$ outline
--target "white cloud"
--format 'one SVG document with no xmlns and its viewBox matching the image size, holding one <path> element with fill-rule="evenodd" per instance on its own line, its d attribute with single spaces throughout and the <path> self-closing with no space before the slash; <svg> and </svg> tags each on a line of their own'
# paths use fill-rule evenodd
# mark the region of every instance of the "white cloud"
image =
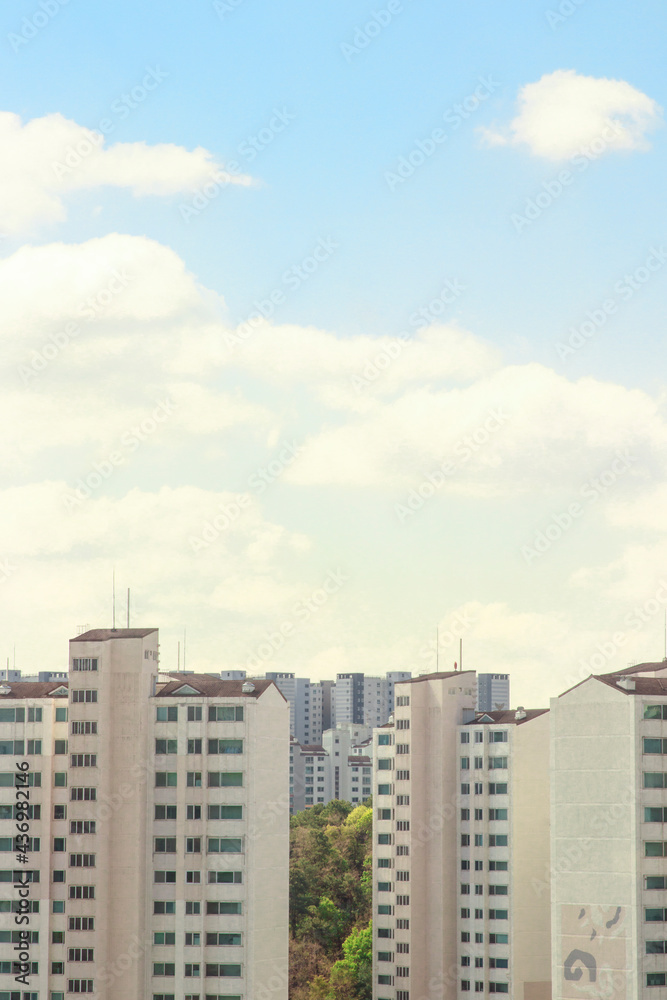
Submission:
<svg viewBox="0 0 667 1000">
<path fill-rule="evenodd" d="M 391 395 L 412 383 L 450 382 L 459 383 L 488 373 L 500 365 L 500 352 L 489 344 L 452 323 L 423 326 L 406 338 L 358 336 L 346 338 L 312 327 L 276 326 L 265 322 L 249 329 L 231 332 L 232 345 L 226 362 L 265 380 L 284 385 L 300 384 L 313 386 L 326 403 L 336 408 L 365 410 L 372 397 Z"/>
<path fill-rule="evenodd" d="M 0 111 L 0 144 L 3 154 L 0 164 L 0 229 L 7 233 L 30 232 L 40 224 L 59 222 L 66 218 L 65 196 L 73 190 L 109 186 L 128 188 L 135 196 L 156 195 L 171 195 L 195 189 L 224 170 L 211 153 L 200 147 L 190 151 L 180 146 L 166 143 L 150 146 L 143 142 L 119 143 L 107 148 L 103 134 L 85 128 L 59 114 L 52 114 L 23 123 L 18 115 Z M 246 175 L 226 175 L 225 183 L 248 185 L 252 180 Z"/>
<path fill-rule="evenodd" d="M 628 479 L 664 471 L 663 452 L 667 440 L 667 426 L 655 401 L 644 393 L 588 378 L 574 383 L 538 364 L 503 368 L 462 388 L 448 389 L 411 388 L 393 401 L 376 404 L 370 411 L 340 426 L 322 429 L 307 441 L 298 460 L 286 473 L 287 480 L 303 485 L 331 484 L 398 488 L 417 487 L 425 476 L 448 462 L 455 468 L 441 489 L 473 495 L 502 496 L 534 490 L 578 489 L 612 460 L 616 450 L 631 447 L 638 472 L 629 471 Z"/>
<path fill-rule="evenodd" d="M 527 146 L 533 155 L 555 161 L 564 160 L 588 149 L 594 157 L 611 150 L 635 150 L 648 148 L 647 133 L 662 125 L 662 109 L 655 101 L 625 81 L 583 76 L 572 70 L 558 70 L 522 88 L 518 96 L 519 113 L 504 131 L 480 130 L 488 144 Z"/>
</svg>

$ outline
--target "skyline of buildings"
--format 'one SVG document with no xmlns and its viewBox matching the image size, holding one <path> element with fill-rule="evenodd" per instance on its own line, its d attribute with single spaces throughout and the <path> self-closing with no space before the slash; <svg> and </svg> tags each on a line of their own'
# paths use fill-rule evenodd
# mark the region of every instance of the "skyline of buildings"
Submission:
<svg viewBox="0 0 667 1000">
<path fill-rule="evenodd" d="M 380 726 L 341 720 L 321 733 L 321 743 L 302 743 L 289 731 L 323 685 L 290 675 L 260 678 L 160 671 L 158 629 L 94 629 L 71 640 L 67 680 L 0 681 L 0 853 L 7 859 L 0 873 L 0 939 L 18 947 L 0 962 L 0 1000 L 12 999 L 17 975 L 30 999 L 63 1000 L 76 993 L 126 1000 L 285 1000 L 287 993 L 289 815 L 339 798 L 356 806 L 373 798 L 373 1000 L 412 1000 L 430 996 L 503 993 L 522 1000 L 583 1000 L 612 984 L 615 1000 L 638 1000 L 667 985 L 667 797 L 667 660 L 584 679 L 541 708 L 480 708 L 480 702 L 502 703 L 509 695 L 509 676 L 464 670 L 413 677 L 341 675 L 328 688 L 334 722 L 338 682 L 345 713 L 364 717 L 387 712 L 389 684 L 393 686 L 392 713 Z M 20 938 L 13 922 L 21 907 L 18 886 L 25 886 L 29 937 Z"/>
</svg>

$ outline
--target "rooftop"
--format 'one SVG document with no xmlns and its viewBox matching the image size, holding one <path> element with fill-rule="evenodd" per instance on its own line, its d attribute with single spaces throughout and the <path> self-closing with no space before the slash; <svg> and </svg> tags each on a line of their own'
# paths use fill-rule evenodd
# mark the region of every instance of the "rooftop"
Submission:
<svg viewBox="0 0 667 1000">
<path fill-rule="evenodd" d="M 549 709 L 544 708 L 540 709 L 521 709 L 522 716 L 517 719 L 516 710 L 489 711 L 477 713 L 475 718 L 471 720 L 465 725 L 494 724 L 503 724 L 520 725 L 547 713 Z"/>
<path fill-rule="evenodd" d="M 408 679 L 399 681 L 396 683 L 401 685 L 410 684 L 414 684 L 434 680 L 440 680 L 449 679 L 462 676 L 464 674 L 474 674 L 475 670 L 454 670 L 456 671 L 444 672 L 437 672 Z"/>
<path fill-rule="evenodd" d="M 626 695 L 646 695 L 667 696 L 667 679 L 649 677 L 633 676 L 628 677 L 625 673 L 613 675 L 594 675 L 594 679 L 603 683 Z M 632 684 L 631 689 L 620 685 L 620 680 Z"/>
<path fill-rule="evenodd" d="M 273 687 L 279 691 L 273 680 L 258 679 L 250 682 L 246 680 L 224 680 L 208 674 L 185 674 L 181 678 L 170 681 L 159 686 L 154 697 L 164 697 L 183 696 L 181 688 L 188 687 L 196 694 L 187 694 L 188 698 L 198 695 L 204 697 L 230 697 L 259 698 L 268 688 Z M 253 684 L 253 691 L 243 691 L 244 685 Z M 179 675 L 171 674 L 172 678 Z M 281 692 L 281 697 L 285 700 Z"/>
<path fill-rule="evenodd" d="M 68 689 L 67 681 L 38 682 L 29 682 L 25 681 L 9 682 L 1 681 L 0 685 L 11 689 L 9 693 L 0 696 L 0 702 L 13 699 L 47 698 L 52 696 L 53 692 L 63 688 Z"/>
<path fill-rule="evenodd" d="M 133 638 L 143 638 L 154 632 L 158 632 L 158 628 L 136 629 L 122 629 L 93 629 L 79 635 L 70 640 L 72 642 L 97 642 L 120 638 L 132 639 Z"/>
<path fill-rule="evenodd" d="M 629 667 L 622 670 L 614 671 L 612 674 L 600 676 L 614 676 L 621 675 L 625 676 L 630 675 L 667 671 L 667 660 L 656 662 L 650 662 L 638 664 Z"/>
</svg>

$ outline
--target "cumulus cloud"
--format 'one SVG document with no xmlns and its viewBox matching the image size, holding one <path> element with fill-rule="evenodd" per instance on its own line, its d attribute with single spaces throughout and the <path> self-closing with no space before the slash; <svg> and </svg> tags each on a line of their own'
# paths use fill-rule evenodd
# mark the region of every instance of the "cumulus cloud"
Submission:
<svg viewBox="0 0 667 1000">
<path fill-rule="evenodd" d="M 501 354 L 496 348 L 454 324 L 424 324 L 410 335 L 373 337 L 361 335 L 346 339 L 316 328 L 287 325 L 275 326 L 265 322 L 252 328 L 233 331 L 227 339 L 232 349 L 222 363 L 240 368 L 253 375 L 283 386 L 303 384 L 317 387 L 317 393 L 330 405 L 347 409 L 365 409 L 369 398 L 395 394 L 411 384 L 437 382 L 461 383 L 484 375 L 501 365 Z"/>
<path fill-rule="evenodd" d="M 308 439 L 298 462 L 286 472 L 288 480 L 303 485 L 329 484 L 401 488 L 416 486 L 429 474 L 446 464 L 450 466 L 441 490 L 483 496 L 511 495 L 532 490 L 551 491 L 566 487 L 577 489 L 612 460 L 617 450 L 631 446 L 642 475 L 663 474 L 667 426 L 656 402 L 645 393 L 588 378 L 574 383 L 541 365 L 504 367 L 463 387 L 436 389 L 416 386 L 337 427 L 326 427 Z"/>
<path fill-rule="evenodd" d="M 585 150 L 596 156 L 604 152 L 623 150 L 642 150 L 648 148 L 647 134 L 663 124 L 661 107 L 652 99 L 625 81 L 584 76 L 572 70 L 558 70 L 522 87 L 518 97 L 519 113 L 504 130 L 481 129 L 481 133 L 488 144 L 526 146 L 533 155 L 555 161 L 565 160 Z"/>
<path fill-rule="evenodd" d="M 191 151 L 175 144 L 117 143 L 108 148 L 103 133 L 90 130 L 56 113 L 23 123 L 18 115 L 8 112 L 0 112 L 0 144 L 4 152 L 0 164 L 0 229 L 9 234 L 33 231 L 39 224 L 59 222 L 66 218 L 66 195 L 78 189 L 112 186 L 129 189 L 135 196 L 170 195 L 191 190 L 219 175 L 223 183 L 247 185 L 252 181 L 247 175 L 226 174 L 211 152 L 199 147 Z"/>
</svg>

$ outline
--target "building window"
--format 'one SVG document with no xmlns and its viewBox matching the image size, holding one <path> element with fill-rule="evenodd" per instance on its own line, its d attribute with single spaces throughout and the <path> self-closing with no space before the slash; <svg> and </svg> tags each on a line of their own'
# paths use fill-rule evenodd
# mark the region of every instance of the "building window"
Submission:
<svg viewBox="0 0 667 1000">
<path fill-rule="evenodd" d="M 488 790 L 490 795 L 495 794 L 507 794 L 508 787 L 507 783 L 489 783 Z"/>
<path fill-rule="evenodd" d="M 208 739 L 208 754 L 239 754 L 243 753 L 243 739 Z"/>
<path fill-rule="evenodd" d="M 72 690 L 72 703 L 97 703 L 97 690 L 91 689 Z"/>
<path fill-rule="evenodd" d="M 167 739 L 159 738 L 155 740 L 155 754 L 158 755 L 177 754 L 178 750 L 177 739 Z"/>
<path fill-rule="evenodd" d="M 667 856 L 667 844 L 664 842 L 644 842 L 644 857 L 660 857 Z"/>
<path fill-rule="evenodd" d="M 226 771 L 224 772 L 208 772 L 208 787 L 241 787 L 243 784 L 243 772 L 238 772 Z"/>
<path fill-rule="evenodd" d="M 489 982 L 489 993 L 509 993 L 509 984 L 505 983 L 499 983 Z M 663 977 L 663 985 L 664 983 L 664 975 Z"/>
<path fill-rule="evenodd" d="M 154 820 L 173 820 L 177 819 L 177 805 L 155 805 L 154 810 Z"/>
<path fill-rule="evenodd" d="M 158 838 L 154 838 L 154 853 L 176 853 L 177 848 L 176 845 L 177 837 L 160 837 Z"/>
<path fill-rule="evenodd" d="M 507 731 L 489 731 L 489 743 L 500 743 L 508 741 L 508 736 Z"/>
<path fill-rule="evenodd" d="M 96 754 L 89 754 L 70 754 L 70 767 L 96 767 L 97 765 Z"/>
<path fill-rule="evenodd" d="M 202 738 L 194 738 L 192 739 L 188 739 L 187 744 L 187 754 L 202 754 Z"/>
<path fill-rule="evenodd" d="M 244 715 L 244 710 L 243 706 L 209 706 L 208 721 L 221 721 L 225 722 L 238 721 L 243 721 Z"/>
<path fill-rule="evenodd" d="M 460 758 L 460 767 L 463 771 L 469 769 L 470 765 L 470 758 L 466 756 Z"/>
<path fill-rule="evenodd" d="M 156 722 L 174 722 L 178 721 L 178 706 L 161 706 L 156 708 Z"/>
<path fill-rule="evenodd" d="M 504 756 L 502 757 L 490 757 L 488 763 L 489 769 L 507 769 L 507 762 L 508 758 Z"/>
<path fill-rule="evenodd" d="M 97 798 L 96 793 L 97 789 L 94 787 L 73 787 L 70 792 L 70 797 L 71 801 L 96 801 Z"/>
<path fill-rule="evenodd" d="M 98 658 L 74 658 L 72 667 L 73 671 L 98 671 Z"/>
<path fill-rule="evenodd" d="M 187 706 L 187 721 L 202 721 L 202 706 Z"/>
<path fill-rule="evenodd" d="M 153 945 L 175 945 L 175 932 L 169 932 L 162 931 L 153 933 Z"/>
<path fill-rule="evenodd" d="M 96 734 L 98 733 L 98 725 L 96 721 L 75 721 L 71 723 L 71 731 L 73 735 Z"/>
<path fill-rule="evenodd" d="M 187 787 L 191 787 L 202 788 L 202 772 L 187 772 L 186 781 Z"/>
</svg>

